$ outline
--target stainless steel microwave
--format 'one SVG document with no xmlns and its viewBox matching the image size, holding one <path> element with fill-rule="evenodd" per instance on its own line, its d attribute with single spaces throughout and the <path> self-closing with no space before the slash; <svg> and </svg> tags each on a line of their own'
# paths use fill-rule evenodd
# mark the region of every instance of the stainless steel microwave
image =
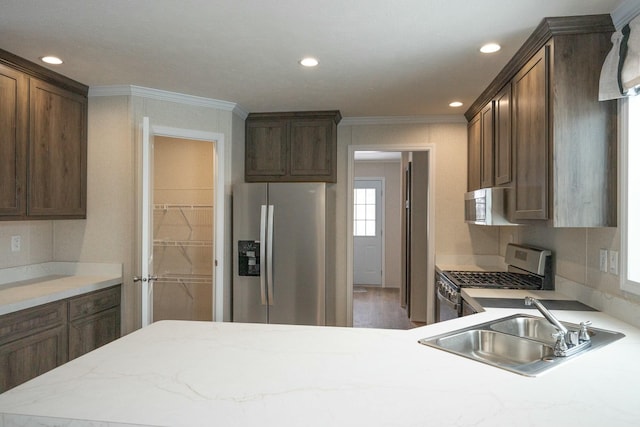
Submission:
<svg viewBox="0 0 640 427">
<path fill-rule="evenodd" d="M 486 188 L 465 193 L 464 207 L 465 213 L 465 222 L 473 224 L 484 225 L 517 225 L 508 221 L 506 217 L 506 205 L 505 188 L 496 187 L 494 188 Z"/>
</svg>

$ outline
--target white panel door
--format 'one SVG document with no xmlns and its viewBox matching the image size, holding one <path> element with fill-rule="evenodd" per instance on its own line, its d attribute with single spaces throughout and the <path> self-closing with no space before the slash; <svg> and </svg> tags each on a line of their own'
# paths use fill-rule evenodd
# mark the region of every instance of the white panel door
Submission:
<svg viewBox="0 0 640 427">
<path fill-rule="evenodd" d="M 353 227 L 354 237 L 354 271 L 353 283 L 359 285 L 382 285 L 382 245 L 383 223 L 382 218 L 383 196 L 382 191 L 383 183 L 382 179 L 362 179 L 356 178 L 354 182 L 354 216 L 354 223 Z"/>
<path fill-rule="evenodd" d="M 143 117 L 143 124 L 142 153 L 142 223 L 141 268 L 141 276 L 134 278 L 134 281 L 141 282 L 141 290 L 142 294 L 141 305 L 141 323 L 142 327 L 147 326 L 153 322 L 153 282 L 155 278 L 153 268 L 153 201 L 151 180 L 153 176 L 153 137 L 150 124 L 148 117 Z"/>
</svg>

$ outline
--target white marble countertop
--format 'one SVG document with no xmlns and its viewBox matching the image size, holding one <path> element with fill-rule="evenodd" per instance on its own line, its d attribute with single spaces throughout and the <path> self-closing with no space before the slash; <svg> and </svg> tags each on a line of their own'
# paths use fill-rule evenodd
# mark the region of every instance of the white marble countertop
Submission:
<svg viewBox="0 0 640 427">
<path fill-rule="evenodd" d="M 6 314 L 48 303 L 68 298 L 122 283 L 122 268 L 120 264 L 57 263 L 48 263 L 0 270 L 0 315 Z"/>
<path fill-rule="evenodd" d="M 485 312 L 407 331 L 301 326 L 199 322 L 161 321 L 124 337 L 0 395 L 0 426 L 13 427 L 28 425 L 51 426 L 114 426 L 133 425 L 156 426 L 369 426 L 494 426 L 637 426 L 640 418 L 636 386 L 640 381 L 640 330 L 600 312 L 587 313 L 594 326 L 623 332 L 626 337 L 606 347 L 585 354 L 536 378 L 528 378 L 418 344 L 416 340 L 519 312 L 538 313 L 530 310 L 490 309 Z M 563 311 L 554 313 L 561 319 L 575 323 L 585 319 L 586 312 Z"/>
</svg>

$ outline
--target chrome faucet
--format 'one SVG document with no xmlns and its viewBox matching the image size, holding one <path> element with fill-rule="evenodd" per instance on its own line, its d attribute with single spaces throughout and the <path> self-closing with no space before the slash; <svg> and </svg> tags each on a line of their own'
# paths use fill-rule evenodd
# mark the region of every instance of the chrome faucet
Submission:
<svg viewBox="0 0 640 427">
<path fill-rule="evenodd" d="M 564 357 L 569 356 L 590 346 L 591 344 L 588 327 L 592 322 L 580 322 L 580 331 L 569 330 L 537 299 L 527 296 L 524 301 L 526 306 L 534 305 L 549 322 L 558 330 L 552 336 L 557 339 L 554 348 L 554 355 Z"/>
<path fill-rule="evenodd" d="M 534 298 L 527 296 L 524 301 L 526 306 L 534 305 L 549 322 L 560 332 L 564 335 L 567 335 L 569 332 L 565 326 L 550 312 L 544 306 L 540 301 Z"/>
</svg>

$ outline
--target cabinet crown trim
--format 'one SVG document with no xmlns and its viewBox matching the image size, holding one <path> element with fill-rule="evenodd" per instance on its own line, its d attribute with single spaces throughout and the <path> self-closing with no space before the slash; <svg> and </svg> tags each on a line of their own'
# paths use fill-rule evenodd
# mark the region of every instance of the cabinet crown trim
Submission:
<svg viewBox="0 0 640 427">
<path fill-rule="evenodd" d="M 282 119 L 294 119 L 292 118 L 302 119 L 306 118 L 315 119 L 323 118 L 332 119 L 337 124 L 342 120 L 342 116 L 339 110 L 327 110 L 323 111 L 304 111 L 282 112 L 263 112 L 249 113 L 246 119 L 271 119 L 275 118 Z"/>
<path fill-rule="evenodd" d="M 562 17 L 545 17 L 531 35 L 485 90 L 468 109 L 465 113 L 465 117 L 469 121 L 504 87 L 529 60 L 538 51 L 553 37 L 565 35 L 572 35 L 592 33 L 611 33 L 615 31 L 611 16 L 607 14 L 599 15 L 570 16 Z"/>
</svg>

